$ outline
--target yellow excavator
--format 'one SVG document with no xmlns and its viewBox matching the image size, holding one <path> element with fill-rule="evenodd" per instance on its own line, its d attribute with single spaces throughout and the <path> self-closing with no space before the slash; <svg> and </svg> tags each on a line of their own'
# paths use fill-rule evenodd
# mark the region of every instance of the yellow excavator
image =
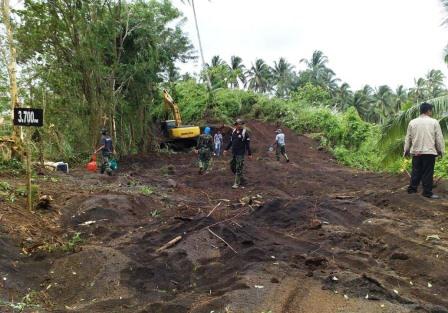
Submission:
<svg viewBox="0 0 448 313">
<path fill-rule="evenodd" d="M 162 142 L 161 147 L 182 148 L 186 148 L 194 146 L 198 137 L 200 134 L 200 126 L 192 126 L 182 125 L 182 121 L 181 116 L 178 105 L 174 101 L 166 89 L 163 90 L 163 95 L 165 107 L 171 111 L 175 120 L 168 120 L 162 121 L 161 125 L 162 131 L 164 137 L 164 141 Z"/>
</svg>

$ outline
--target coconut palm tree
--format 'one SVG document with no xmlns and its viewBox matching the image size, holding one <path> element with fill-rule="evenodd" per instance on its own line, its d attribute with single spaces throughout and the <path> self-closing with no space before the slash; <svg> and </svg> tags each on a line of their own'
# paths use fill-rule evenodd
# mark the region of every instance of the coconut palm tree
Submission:
<svg viewBox="0 0 448 313">
<path fill-rule="evenodd" d="M 444 81 L 445 77 L 441 70 L 436 70 L 432 69 L 434 70 L 429 71 L 426 76 L 426 80 L 428 93 L 431 98 L 435 98 L 441 96 L 443 92 Z"/>
<path fill-rule="evenodd" d="M 336 78 L 335 74 L 332 70 L 327 68 L 326 70 L 320 73 L 318 78 L 317 85 L 320 86 L 328 91 L 331 95 L 335 96 L 337 89 L 338 91 L 340 79 Z"/>
<path fill-rule="evenodd" d="M 258 58 L 252 66 L 251 69 L 247 71 L 247 75 L 248 79 L 247 84 L 249 89 L 258 92 L 264 93 L 268 92 L 272 90 L 271 81 L 272 77 L 271 68 L 266 64 L 264 60 Z"/>
<path fill-rule="evenodd" d="M 300 60 L 301 63 L 305 63 L 308 69 L 315 73 L 317 73 L 323 69 L 326 69 L 326 65 L 328 62 L 328 57 L 323 54 L 323 52 L 319 50 L 315 50 L 312 55 L 311 59 L 310 60 L 306 59 L 305 58 Z"/>
<path fill-rule="evenodd" d="M 371 112 L 371 116 L 374 122 L 378 123 L 382 123 L 388 118 L 392 116 L 394 112 L 392 106 L 392 91 L 390 87 L 386 85 L 382 85 L 375 89 L 375 91 L 372 97 L 373 103 Z"/>
<path fill-rule="evenodd" d="M 445 64 L 447 64 L 448 66 L 448 45 L 447 45 L 444 50 L 444 60 Z"/>
<path fill-rule="evenodd" d="M 350 89 L 350 85 L 347 83 L 343 83 L 335 92 L 335 96 L 336 100 L 335 107 L 340 110 L 344 111 L 352 104 L 353 98 L 353 93 Z"/>
<path fill-rule="evenodd" d="M 218 55 L 216 55 L 212 57 L 211 62 L 210 64 L 206 63 L 207 67 L 217 67 L 223 65 L 227 65 L 225 61 Z"/>
<path fill-rule="evenodd" d="M 246 70 L 245 66 L 241 57 L 237 56 L 232 56 L 231 58 L 229 68 L 230 66 L 231 76 L 229 83 L 230 81 L 231 88 L 238 88 L 240 83 L 243 85 L 246 84 L 246 78 L 245 74 Z"/>
<path fill-rule="evenodd" d="M 293 87 L 293 83 L 295 74 L 293 70 L 294 70 L 294 66 L 289 63 L 282 56 L 277 63 L 277 61 L 274 62 L 274 66 L 272 70 L 273 81 L 276 86 L 276 96 L 280 97 L 284 97 L 288 96 L 290 92 Z"/>
<path fill-rule="evenodd" d="M 373 89 L 370 85 L 366 85 L 360 90 L 356 91 L 354 95 L 353 94 L 352 104 L 356 109 L 361 118 L 362 118 L 367 121 L 369 116 L 369 111 L 373 102 L 372 93 L 373 95 Z"/>
<path fill-rule="evenodd" d="M 410 89 L 410 95 L 414 98 L 415 102 L 420 103 L 418 102 L 424 101 L 424 100 L 429 98 L 428 94 L 427 83 L 425 79 L 423 78 L 419 78 L 418 80 L 414 79 L 414 82 L 415 86 Z"/>
<path fill-rule="evenodd" d="M 397 112 L 401 110 L 404 103 L 407 101 L 408 97 L 408 92 L 404 86 L 403 85 L 399 85 L 401 86 L 398 86 L 395 92 L 394 99 L 394 108 L 395 112 Z"/>
<path fill-rule="evenodd" d="M 441 2 L 444 7 L 447 11 L 448 13 L 448 0 L 441 0 Z M 446 24 L 448 23 L 448 17 L 445 18 L 443 23 Z"/>
<path fill-rule="evenodd" d="M 307 66 L 307 70 L 310 74 L 311 78 L 313 84 L 322 86 L 324 84 L 323 80 L 327 79 L 327 82 L 329 77 L 334 76 L 334 72 L 326 66 L 328 62 L 328 57 L 324 55 L 322 51 L 317 50 L 313 52 L 311 59 L 302 59 L 299 61 Z"/>
<path fill-rule="evenodd" d="M 206 64 L 206 71 L 210 80 L 213 90 L 220 88 L 227 88 L 229 84 L 231 77 L 231 73 L 229 65 L 218 55 L 212 56 L 211 62 Z"/>
</svg>

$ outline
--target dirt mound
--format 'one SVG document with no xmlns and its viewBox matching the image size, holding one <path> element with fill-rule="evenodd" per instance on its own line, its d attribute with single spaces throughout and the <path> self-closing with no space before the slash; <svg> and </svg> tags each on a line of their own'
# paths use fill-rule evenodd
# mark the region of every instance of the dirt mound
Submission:
<svg viewBox="0 0 448 313">
<path fill-rule="evenodd" d="M 362 223 L 367 217 L 371 216 L 370 209 L 370 205 L 366 203 L 324 198 L 318 200 L 314 198 L 305 196 L 298 200 L 292 200 L 278 199 L 268 202 L 254 212 L 251 217 L 262 223 L 272 226 L 285 228 L 294 227 L 309 227 L 313 219 L 323 220 L 326 224 L 349 226 L 356 226 Z"/>
<path fill-rule="evenodd" d="M 125 268 L 127 268 L 130 261 L 127 257 L 115 249 L 103 247 L 90 247 L 86 246 L 80 252 L 66 256 L 55 261 L 50 270 L 49 284 L 46 286 L 49 296 L 72 309 L 81 310 L 94 304 L 114 302 L 120 299 L 125 303 L 131 294 L 125 286 L 121 286 L 121 271 Z"/>
</svg>

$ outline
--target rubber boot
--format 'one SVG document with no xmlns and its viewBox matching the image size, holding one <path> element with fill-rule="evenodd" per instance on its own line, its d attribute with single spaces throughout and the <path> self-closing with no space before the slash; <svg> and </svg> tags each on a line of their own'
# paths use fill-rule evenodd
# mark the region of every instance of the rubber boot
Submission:
<svg viewBox="0 0 448 313">
<path fill-rule="evenodd" d="M 237 174 L 235 177 L 234 186 L 233 184 L 232 188 L 235 189 L 239 188 L 240 184 L 240 178 Z"/>
</svg>

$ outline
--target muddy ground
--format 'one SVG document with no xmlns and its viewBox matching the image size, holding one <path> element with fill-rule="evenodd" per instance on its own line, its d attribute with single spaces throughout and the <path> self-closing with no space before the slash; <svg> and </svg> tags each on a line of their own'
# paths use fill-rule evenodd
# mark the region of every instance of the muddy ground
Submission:
<svg viewBox="0 0 448 313">
<path fill-rule="evenodd" d="M 274 126 L 252 121 L 250 125 L 255 159 L 246 162 L 248 182 L 244 189 L 232 190 L 232 176 L 228 168 L 228 158 L 214 160 L 210 173 L 198 177 L 194 154 L 179 153 L 134 157 L 122 161 L 120 171 L 111 178 L 77 168 L 68 175 L 54 173 L 36 178 L 42 194 L 53 196 L 50 208 L 29 212 L 23 209 L 24 199 L 19 197 L 13 203 L 4 197 L 0 203 L 0 281 L 1 293 L 0 312 L 13 312 L 13 305 L 25 307 L 23 312 L 56 312 L 191 313 L 232 312 L 236 313 L 431 312 L 448 312 L 448 195 L 445 182 L 435 190 L 445 198 L 436 201 L 405 193 L 407 177 L 362 172 L 339 165 L 311 139 L 286 131 L 290 163 L 277 162 L 267 148 L 274 136 Z M 11 174 L 1 178 L 15 188 L 24 182 Z M 183 237 L 176 245 L 160 252 L 156 250 L 178 236 Z M 72 239 L 79 232 L 82 243 Z"/>
</svg>

